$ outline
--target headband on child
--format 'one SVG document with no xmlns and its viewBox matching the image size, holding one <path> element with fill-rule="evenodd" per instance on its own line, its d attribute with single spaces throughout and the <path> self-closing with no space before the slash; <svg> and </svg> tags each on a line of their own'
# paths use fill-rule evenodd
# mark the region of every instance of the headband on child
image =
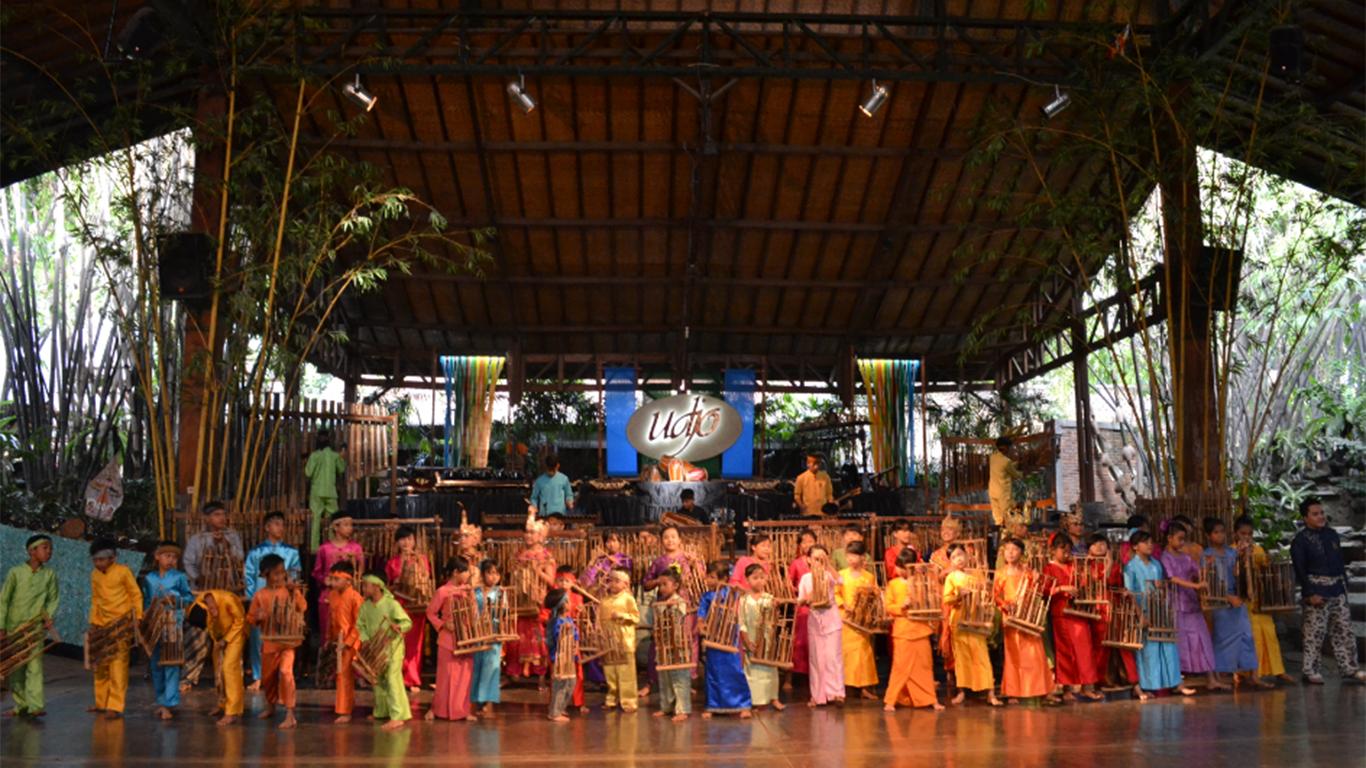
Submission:
<svg viewBox="0 0 1366 768">
<path fill-rule="evenodd" d="M 52 540 L 51 537 L 44 534 L 38 534 L 29 538 L 28 542 L 26 544 L 26 551 L 30 552 L 37 546 L 43 543 L 51 544 Z"/>
</svg>

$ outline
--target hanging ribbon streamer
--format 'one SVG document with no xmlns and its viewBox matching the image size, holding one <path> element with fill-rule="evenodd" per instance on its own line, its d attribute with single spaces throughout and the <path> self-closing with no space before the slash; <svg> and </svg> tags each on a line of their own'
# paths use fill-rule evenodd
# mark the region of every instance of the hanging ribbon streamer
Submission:
<svg viewBox="0 0 1366 768">
<path fill-rule="evenodd" d="M 496 387 L 504 367 L 504 357 L 470 357 L 442 356 L 440 362 L 445 378 L 446 407 L 444 424 L 445 432 L 443 459 L 445 466 L 487 467 Z"/>
<path fill-rule="evenodd" d="M 867 395 L 874 470 L 880 473 L 893 468 L 892 479 L 898 487 L 915 484 L 914 445 L 914 414 L 915 383 L 920 362 L 912 360 L 859 360 L 858 364 Z"/>
</svg>

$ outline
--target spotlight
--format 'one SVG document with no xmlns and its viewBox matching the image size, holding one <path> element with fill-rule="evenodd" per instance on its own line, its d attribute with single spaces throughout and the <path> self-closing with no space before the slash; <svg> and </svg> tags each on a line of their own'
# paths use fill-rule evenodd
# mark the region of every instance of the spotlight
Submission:
<svg viewBox="0 0 1366 768">
<path fill-rule="evenodd" d="M 1064 110 L 1070 105 L 1071 100 L 1069 95 L 1061 91 L 1059 87 L 1055 86 L 1055 96 L 1050 102 L 1042 107 L 1042 112 L 1045 118 L 1051 119 Z"/>
<path fill-rule="evenodd" d="M 353 83 L 347 83 L 342 88 L 342 92 L 345 97 L 367 112 L 371 111 L 378 102 L 378 98 L 365 89 L 361 82 L 360 75 L 357 74 Z"/>
<path fill-rule="evenodd" d="M 524 76 L 517 81 L 511 82 L 507 85 L 506 90 L 520 109 L 526 114 L 531 113 L 536 107 L 536 102 L 527 92 L 525 88 Z"/>
<path fill-rule="evenodd" d="M 886 86 L 878 84 L 875 80 L 872 83 L 872 91 L 866 100 L 859 106 L 859 110 L 867 117 L 873 117 L 885 104 L 889 97 L 889 90 Z"/>
</svg>

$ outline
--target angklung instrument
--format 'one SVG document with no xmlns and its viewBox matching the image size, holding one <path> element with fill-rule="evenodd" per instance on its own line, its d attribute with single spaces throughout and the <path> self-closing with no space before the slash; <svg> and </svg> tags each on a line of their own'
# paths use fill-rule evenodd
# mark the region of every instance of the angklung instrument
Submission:
<svg viewBox="0 0 1366 768">
<path fill-rule="evenodd" d="M 577 658 L 581 653 L 574 620 L 559 623 L 556 639 L 556 656 L 552 665 L 552 677 L 556 680 L 575 680 L 578 676 L 578 663 Z"/>
<path fill-rule="evenodd" d="M 1147 580 L 1142 597 L 1142 608 L 1147 636 L 1149 641 L 1172 643 L 1177 642 L 1177 633 L 1172 596 L 1172 583 L 1165 579 Z"/>
<path fill-rule="evenodd" d="M 1036 572 L 1027 572 L 1024 576 L 1020 587 L 1013 600 L 1009 604 L 1009 610 L 1003 612 L 1002 624 L 1024 633 L 1040 637 L 1046 629 L 1052 584 L 1053 579 Z"/>
<path fill-rule="evenodd" d="M 889 623 L 881 593 L 876 587 L 861 587 L 856 590 L 850 605 L 846 609 L 842 618 L 844 625 L 864 635 L 887 633 Z"/>
<path fill-rule="evenodd" d="M 655 603 L 653 609 L 654 621 L 652 637 L 656 654 L 656 669 L 662 671 L 685 669 L 694 669 L 697 664 L 695 653 L 695 646 L 686 628 L 686 603 L 676 596 L 668 601 Z"/>
<path fill-rule="evenodd" d="M 912 620 L 938 623 L 943 615 L 942 605 L 943 591 L 936 566 L 930 563 L 911 564 L 907 579 L 908 597 L 904 613 L 905 617 Z"/>
<path fill-rule="evenodd" d="M 954 630 L 984 635 L 991 635 L 994 629 L 996 609 L 993 598 L 990 573 L 982 570 L 967 570 L 969 578 L 960 590 L 958 600 L 958 621 Z"/>
<path fill-rule="evenodd" d="M 701 633 L 704 647 L 732 653 L 739 653 L 741 649 L 739 608 L 742 594 L 734 588 L 723 587 L 717 590 L 701 626 Z"/>
<path fill-rule="evenodd" d="M 759 631 L 757 638 L 752 639 L 752 647 L 748 650 L 751 663 L 783 669 L 792 669 L 795 644 L 795 625 L 796 603 L 775 600 L 764 600 L 760 605 Z"/>
<path fill-rule="evenodd" d="M 173 597 L 169 595 L 164 595 L 151 601 L 137 629 L 137 640 L 149 657 L 160 647 L 160 652 L 157 656 L 158 666 L 183 666 L 185 662 L 185 647 L 183 629 L 177 617 Z"/>
<path fill-rule="evenodd" d="M 46 627 L 47 616 L 39 614 L 24 622 L 8 633 L 0 641 L 0 679 L 4 679 L 43 653 L 48 649 L 57 644 L 58 640 L 54 638 L 52 642 L 45 644 L 44 641 L 48 634 Z"/>
<path fill-rule="evenodd" d="M 245 574 L 243 560 L 237 556 L 227 538 L 220 532 L 212 533 L 210 545 L 204 549 L 199 570 L 199 577 L 195 586 L 197 591 L 220 590 L 231 592 L 241 597 L 245 595 Z"/>
<path fill-rule="evenodd" d="M 261 638 L 263 642 L 270 642 L 289 648 L 295 648 L 302 644 L 307 630 L 305 612 L 296 610 L 293 599 L 294 590 L 302 588 L 291 584 L 285 598 L 277 598 L 271 605 L 267 612 L 266 619 L 261 629 Z"/>
<path fill-rule="evenodd" d="M 368 640 L 364 640 L 353 662 L 353 669 L 359 677 L 371 686 L 383 678 L 390 661 L 392 647 L 395 640 L 403 635 L 394 623 L 386 620 Z"/>
<path fill-rule="evenodd" d="M 1071 595 L 1067 605 L 1062 612 L 1066 615 L 1096 621 L 1103 617 L 1102 611 L 1108 603 L 1106 576 L 1109 566 L 1108 557 L 1083 556 L 1074 558 L 1072 572 L 1072 584 L 1077 590 Z"/>
<path fill-rule="evenodd" d="M 104 665 L 120 654 L 129 650 L 135 641 L 136 629 L 136 621 L 131 610 L 103 626 L 91 626 L 86 635 L 85 648 L 85 669 L 94 670 Z"/>
<path fill-rule="evenodd" d="M 1135 595 L 1127 590 L 1117 589 L 1110 592 L 1110 618 L 1102 645 L 1107 647 L 1139 651 L 1142 647 L 1143 618 Z"/>
</svg>

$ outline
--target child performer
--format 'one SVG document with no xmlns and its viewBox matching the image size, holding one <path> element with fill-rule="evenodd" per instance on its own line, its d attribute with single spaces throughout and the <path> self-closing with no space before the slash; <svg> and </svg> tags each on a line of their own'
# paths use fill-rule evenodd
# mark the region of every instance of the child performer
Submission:
<svg viewBox="0 0 1366 768">
<path fill-rule="evenodd" d="M 891 618 L 892 666 L 889 683 L 884 699 L 884 711 L 893 712 L 898 704 L 919 707 L 929 706 L 936 712 L 944 709 L 937 699 L 930 639 L 934 634 L 934 627 L 928 622 L 912 620 L 906 616 L 910 595 L 909 579 L 912 565 L 918 562 L 918 554 L 907 544 L 898 553 L 894 575 L 887 584 L 884 602 L 887 613 Z"/>
<path fill-rule="evenodd" d="M 577 622 L 582 614 L 584 598 L 572 565 L 564 564 L 556 568 L 554 587 L 566 591 L 568 598 L 568 614 Z M 572 698 L 572 705 L 579 708 L 584 715 L 589 712 L 584 703 L 584 665 L 580 664 L 576 668 L 576 680 Z M 541 621 L 545 626 L 549 625 L 549 611 L 543 609 Z"/>
<path fill-rule="evenodd" d="M 623 569 L 629 573 L 632 568 L 632 559 L 623 552 L 623 542 L 619 532 L 610 531 L 605 535 L 604 542 L 605 552 L 594 559 L 583 572 L 582 579 L 583 587 L 596 595 L 606 594 L 608 578 L 612 570 Z"/>
<path fill-rule="evenodd" d="M 963 545 L 956 542 L 948 545 L 949 571 L 945 576 L 942 605 L 947 614 L 945 619 L 948 630 L 948 647 L 944 648 L 944 640 L 941 635 L 941 651 L 952 655 L 955 684 L 959 691 L 951 701 L 955 706 L 964 702 L 967 691 L 986 692 L 990 706 L 1003 706 L 995 694 L 993 673 L 988 653 L 986 637 L 977 633 L 961 631 L 958 624 L 962 614 L 963 593 L 971 586 L 973 577 L 964 570 L 968 561 L 967 552 Z"/>
<path fill-rule="evenodd" d="M 1137 686 L 1138 680 L 1136 666 L 1132 650 L 1113 648 L 1104 645 L 1112 617 L 1111 604 L 1099 605 L 1100 620 L 1091 622 L 1093 651 L 1095 655 L 1094 668 L 1099 682 L 1114 686 Z M 1098 532 L 1090 535 L 1088 542 L 1088 557 L 1105 559 L 1092 564 L 1093 577 L 1104 581 L 1107 592 L 1124 588 L 1122 564 L 1109 560 L 1110 544 L 1105 534 Z"/>
<path fill-rule="evenodd" d="M 1136 654 L 1137 670 L 1139 679 L 1138 694 L 1140 701 L 1149 699 L 1149 693 L 1171 688 L 1186 696 L 1192 695 L 1195 691 L 1183 685 L 1177 643 L 1155 642 L 1147 637 L 1145 629 L 1143 647 Z M 1129 537 L 1129 550 L 1133 556 L 1124 568 L 1125 587 L 1136 596 L 1140 610 L 1144 610 L 1144 601 L 1150 598 L 1150 583 L 1165 578 L 1166 574 L 1159 560 L 1153 556 L 1154 543 L 1150 534 L 1144 530 L 1136 530 Z"/>
<path fill-rule="evenodd" d="M 735 564 L 730 575 L 729 581 L 730 585 L 742 590 L 746 589 L 748 582 L 746 574 L 749 566 L 756 563 L 771 577 L 771 549 L 772 545 L 770 537 L 765 534 L 752 534 L 749 539 L 749 545 L 751 554 L 740 557 Z"/>
<path fill-rule="evenodd" d="M 517 568 L 530 568 L 535 576 L 531 585 L 533 592 L 527 596 L 533 604 L 538 606 L 544 603 L 546 591 L 554 586 L 556 566 L 553 554 L 543 545 L 548 531 L 545 521 L 536 518 L 534 513 L 529 513 L 526 521 L 524 537 L 525 548 L 517 555 L 516 562 Z M 508 655 L 509 674 L 520 667 L 520 677 L 525 678 L 543 675 L 546 670 L 546 625 L 541 623 L 539 611 L 528 615 L 518 615 L 516 621 L 516 631 L 520 639 Z"/>
<path fill-rule="evenodd" d="M 349 562 L 352 566 L 350 571 L 353 575 L 364 566 L 364 553 L 361 545 L 352 538 L 354 534 L 353 518 L 345 512 L 335 512 L 331 518 L 329 528 L 329 539 L 320 546 L 315 556 L 312 577 L 319 589 L 317 608 L 318 616 L 318 625 L 325 634 L 329 626 L 329 612 L 332 589 L 328 588 L 333 566 L 342 562 Z"/>
<path fill-rule="evenodd" d="M 473 660 L 470 654 L 456 654 L 457 647 L 454 629 L 454 608 L 457 601 L 472 600 L 473 593 L 469 583 L 468 563 L 458 554 L 443 565 L 445 581 L 437 590 L 426 611 L 426 618 L 438 630 L 437 675 L 434 699 L 425 717 L 428 721 L 436 719 L 471 721 L 478 720 L 472 711 L 470 692 L 473 670 Z"/>
<path fill-rule="evenodd" d="M 949 547 L 958 540 L 961 530 L 961 524 L 957 518 L 946 515 L 941 523 L 940 532 L 941 546 L 931 554 L 929 562 L 935 566 L 941 580 L 951 569 Z"/>
<path fill-rule="evenodd" d="M 1028 633 L 1002 624 L 1002 641 L 1004 648 L 1004 659 L 1000 692 L 1012 705 L 1022 698 L 1051 697 L 1054 687 L 1053 676 L 1048 664 L 1042 636 Z M 1008 538 L 1001 544 L 1002 567 L 996 572 L 993 585 L 994 601 L 1004 616 L 1009 614 L 1020 594 L 1032 580 L 1042 577 L 1028 568 L 1023 561 L 1024 543 L 1017 538 Z"/>
<path fill-rule="evenodd" d="M 380 678 L 373 685 L 374 702 L 370 720 L 387 720 L 382 730 L 398 730 L 411 718 L 411 711 L 404 683 L 404 636 L 412 629 L 412 620 L 406 611 L 394 598 L 381 575 L 370 573 L 362 578 L 362 593 L 365 599 L 359 611 L 357 626 L 363 644 L 389 624 L 400 634 L 391 640 L 388 663 Z"/>
<path fill-rule="evenodd" d="M 652 715 L 656 717 L 671 716 L 674 723 L 687 720 L 691 712 L 691 680 L 692 670 L 688 669 L 658 670 L 660 700 L 660 709 Z M 688 606 L 679 593 L 680 580 L 676 572 L 671 570 L 661 575 L 658 580 L 657 598 L 651 607 L 652 616 L 657 616 L 666 611 L 672 612 L 678 622 L 683 622 L 688 614 Z"/>
<path fill-rule="evenodd" d="M 1204 551 L 1206 558 L 1213 558 L 1213 564 L 1228 587 L 1228 606 L 1209 610 L 1216 673 L 1231 674 L 1235 688 L 1242 680 L 1239 672 L 1245 672 L 1253 684 L 1262 688 L 1275 687 L 1257 677 L 1258 661 L 1248 609 L 1242 599 L 1238 575 L 1240 551 L 1227 546 L 1228 533 L 1223 521 L 1214 517 L 1207 517 L 1202 521 L 1208 545 Z"/>
<path fill-rule="evenodd" d="M 1259 610 L 1260 605 L 1249 603 L 1249 614 L 1258 661 L 1257 676 L 1261 678 L 1272 676 L 1288 682 L 1294 682 L 1294 678 L 1286 673 L 1282 654 L 1273 617 Z M 1270 561 L 1265 549 L 1254 541 L 1254 527 L 1251 518 L 1242 515 L 1235 522 L 1235 539 L 1240 549 L 1249 552 L 1254 569 L 1266 568 Z"/>
<path fill-rule="evenodd" d="M 58 581 L 55 570 L 46 566 L 52 557 L 52 539 L 45 534 L 34 534 L 26 540 L 27 562 L 14 566 L 6 575 L 0 594 L 0 641 L 19 627 L 37 617 L 42 616 L 45 630 L 51 631 L 59 601 Z M 16 668 L 5 681 L 15 701 L 14 716 L 33 718 L 45 716 L 43 688 L 43 655 L 41 651 L 25 664 Z"/>
<path fill-rule="evenodd" d="M 550 615 L 546 645 L 549 664 L 552 668 L 560 653 L 570 652 L 559 646 L 559 637 L 563 627 L 578 641 L 579 635 L 575 621 L 568 613 L 567 593 L 563 589 L 555 588 L 547 592 L 544 604 Z M 570 705 L 574 686 L 579 674 L 573 679 L 556 679 L 552 674 L 551 691 L 547 718 L 553 722 L 569 722 L 567 712 Z M 576 666 L 580 658 L 576 648 L 574 652 Z"/>
<path fill-rule="evenodd" d="M 842 647 L 844 680 L 845 686 L 858 689 L 862 698 L 876 701 L 877 697 L 873 690 L 878 681 L 871 637 L 845 625 L 842 629 Z M 842 616 L 852 608 L 859 589 L 868 588 L 876 590 L 876 576 L 864 568 L 866 549 L 863 541 L 852 541 L 846 545 L 845 556 L 848 566 L 839 572 L 841 587 L 836 591 L 836 602 Z"/>
<path fill-rule="evenodd" d="M 1327 516 L 1319 499 L 1308 497 L 1300 502 L 1300 511 L 1304 525 L 1291 542 L 1291 554 L 1297 582 L 1301 588 L 1304 605 L 1304 647 L 1303 670 L 1306 681 L 1313 685 L 1322 685 L 1324 681 L 1319 666 L 1324 636 L 1328 635 L 1333 648 L 1334 657 L 1345 680 L 1366 683 L 1366 670 L 1359 670 L 1356 659 L 1356 644 L 1351 630 L 1350 613 L 1346 592 L 1345 563 L 1337 532 L 1327 525 Z"/>
<path fill-rule="evenodd" d="M 501 703 L 500 677 L 502 656 L 502 642 L 474 655 L 473 681 L 471 691 L 472 706 L 480 707 L 480 714 L 487 717 L 494 713 L 494 704 Z M 475 589 L 475 598 L 481 612 L 493 612 L 492 628 L 496 634 L 504 630 L 499 624 L 500 620 L 497 612 L 503 599 L 503 589 L 500 585 L 501 574 L 495 561 L 486 558 L 479 566 L 481 585 Z"/>
<path fill-rule="evenodd" d="M 707 647 L 705 651 L 705 665 L 706 709 L 703 714 L 703 719 L 710 719 L 713 714 L 738 713 L 742 719 L 751 717 L 752 702 L 742 663 L 741 654 L 719 649 Z M 725 584 L 732 569 L 726 560 L 718 560 L 709 564 L 706 583 L 709 590 L 702 595 L 697 612 L 698 622 L 703 622 L 718 600 L 724 600 L 734 588 Z"/>
<path fill-rule="evenodd" d="M 425 630 L 425 607 L 414 602 L 415 596 L 405 596 L 401 594 L 394 599 L 408 615 L 411 625 L 404 638 L 403 678 L 405 684 L 413 693 L 421 689 L 421 671 L 422 649 Z M 404 568 L 414 569 L 431 577 L 433 568 L 427 556 L 417 551 L 416 529 L 405 525 L 396 529 L 394 541 L 398 551 L 385 565 L 385 578 L 389 584 L 401 585 Z"/>
<path fill-rule="evenodd" d="M 271 512 L 264 518 L 265 540 L 248 552 L 244 564 L 246 599 L 250 603 L 258 591 L 266 586 L 266 577 L 261 565 L 265 557 L 274 556 L 281 559 L 289 582 L 298 582 L 301 572 L 301 563 L 298 550 L 283 543 L 286 528 L 284 516 L 281 512 Z M 258 690 L 262 681 L 262 642 L 259 628 L 253 626 L 249 637 L 248 652 L 253 681 L 251 689 Z"/>
<path fill-rule="evenodd" d="M 353 563 L 347 559 L 333 564 L 330 569 L 328 584 L 330 595 L 329 623 L 325 629 L 325 642 L 334 644 L 337 657 L 335 712 L 338 716 L 333 722 L 341 724 L 350 722 L 355 700 L 355 676 L 353 664 L 360 648 L 360 636 L 357 627 L 359 612 L 363 598 L 354 585 L 355 574 Z"/>
<path fill-rule="evenodd" d="M 851 523 L 844 526 L 842 532 L 842 544 L 833 554 L 833 562 L 837 570 L 843 570 L 848 567 L 847 554 L 850 545 L 855 542 L 862 543 L 864 538 L 862 528 L 857 524 Z"/>
<path fill-rule="evenodd" d="M 813 707 L 832 702 L 842 705 L 845 694 L 842 645 L 843 624 L 833 596 L 839 585 L 839 576 L 830 568 L 828 552 L 823 545 L 815 544 L 806 552 L 814 570 L 803 575 L 798 586 L 799 605 L 809 606 L 809 615 L 807 624 L 810 701 L 809 706 Z M 825 592 L 829 599 L 826 607 L 817 607 L 812 601 L 815 579 L 819 572 L 826 579 Z"/>
<path fill-rule="evenodd" d="M 615 664 L 611 659 L 605 659 L 603 667 L 608 686 L 604 709 L 612 709 L 619 704 L 623 712 L 635 712 L 638 707 L 638 695 L 635 656 L 636 626 L 640 621 L 640 615 L 636 601 L 630 590 L 630 575 L 628 571 L 616 569 L 609 574 L 609 593 L 600 604 L 599 619 L 602 624 L 602 631 L 615 631 L 620 633 L 625 659 Z"/>
<path fill-rule="evenodd" d="M 94 569 L 91 573 L 91 604 L 89 620 L 90 627 L 101 627 L 114 623 L 131 611 L 135 620 L 141 620 L 143 613 L 143 599 L 136 580 L 129 568 L 116 562 L 116 545 L 112 540 L 101 538 L 93 542 L 90 549 Z M 94 669 L 95 704 L 89 711 L 103 713 L 107 720 L 121 719 L 124 708 L 128 681 L 129 659 L 131 648 L 126 644 Z"/>
<path fill-rule="evenodd" d="M 1181 670 L 1183 674 L 1206 674 L 1209 690 L 1226 690 L 1227 686 L 1217 681 L 1212 640 L 1201 609 L 1199 592 L 1206 589 L 1206 584 L 1200 580 L 1200 565 L 1187 551 L 1188 531 L 1184 525 L 1174 521 L 1168 526 L 1166 545 L 1160 559 L 1163 568 L 1173 586 L 1173 610 L 1176 619 Z"/>
<path fill-rule="evenodd" d="M 213 645 L 213 664 L 216 671 L 216 706 L 211 715 L 218 717 L 217 725 L 224 726 L 236 723 L 242 716 L 245 704 L 245 692 L 243 680 L 243 655 L 248 635 L 245 610 L 241 599 L 233 592 L 215 589 L 202 592 L 187 616 L 187 624 L 203 629 Z"/>
<path fill-rule="evenodd" d="M 893 544 L 884 551 L 884 572 L 888 581 L 895 579 L 899 569 L 898 562 L 901 551 L 910 550 L 915 556 L 914 564 L 920 562 L 920 557 L 912 542 L 912 527 L 910 522 L 906 520 L 900 520 L 895 523 L 892 530 Z"/>
<path fill-rule="evenodd" d="M 288 730 L 297 726 L 294 712 L 296 704 L 296 688 L 294 674 L 295 647 L 273 642 L 263 642 L 261 655 L 262 687 L 268 704 L 258 718 L 269 719 L 274 716 L 277 705 L 284 705 L 285 717 L 278 728 Z M 260 560 L 260 569 L 266 580 L 266 587 L 258 591 L 252 601 L 247 621 L 259 632 L 276 610 L 277 603 L 284 602 L 288 604 L 287 610 L 305 613 L 307 609 L 302 587 L 289 580 L 284 559 L 269 553 Z"/>
<path fill-rule="evenodd" d="M 1050 540 L 1051 559 L 1044 569 L 1044 575 L 1054 580 L 1049 607 L 1055 657 L 1055 674 L 1058 685 L 1070 687 L 1063 697 L 1065 701 L 1075 701 L 1078 694 L 1090 700 L 1098 700 L 1104 697 L 1092 689 L 1099 679 L 1095 666 L 1096 656 L 1093 646 L 1092 621 L 1063 612 L 1069 607 L 1072 596 L 1076 594 L 1075 563 L 1072 555 L 1074 544 L 1072 537 L 1064 531 L 1058 531 Z"/>
<path fill-rule="evenodd" d="M 774 602 L 773 596 L 765 591 L 769 574 L 761 562 L 751 562 L 746 569 L 746 593 L 741 602 L 740 623 L 743 657 L 743 667 L 749 688 L 752 706 L 761 708 L 770 703 L 777 712 L 785 708 L 780 699 L 780 680 L 779 671 L 776 667 L 755 663 L 749 656 L 757 647 L 765 628 L 762 624 L 764 608 Z"/>
<path fill-rule="evenodd" d="M 144 613 L 152 608 L 153 603 L 162 602 L 164 609 L 172 611 L 175 623 L 179 626 L 183 619 L 183 610 L 195 600 L 186 574 L 177 569 L 181 549 L 174 541 L 161 541 L 154 551 L 156 570 L 144 576 Z M 159 643 L 153 650 L 150 660 L 150 671 L 157 704 L 156 716 L 165 721 L 173 718 L 172 710 L 180 703 L 180 665 L 164 666 L 159 663 L 162 649 Z"/>
<path fill-rule="evenodd" d="M 478 525 L 470 524 L 467 518 L 467 512 L 461 503 L 461 520 L 459 530 L 458 553 L 469 565 L 470 574 L 469 583 L 476 586 L 481 582 L 480 564 L 486 559 L 482 546 L 482 530 Z"/>
<path fill-rule="evenodd" d="M 810 610 L 808 605 L 798 603 L 794 624 L 793 674 L 809 675 L 809 660 L 808 625 Z M 789 566 L 788 574 L 794 593 L 798 590 L 802 577 L 811 571 L 807 551 L 817 544 L 816 533 L 810 529 L 804 529 L 799 533 L 798 546 L 798 555 Z"/>
<path fill-rule="evenodd" d="M 1028 519 L 1020 511 L 1012 511 L 1005 517 L 1005 531 L 1001 541 L 1011 538 L 1017 539 L 1022 543 L 1028 539 L 1029 525 Z M 998 547 L 995 568 L 998 573 L 1005 568 L 1004 552 L 1004 545 Z M 1023 558 L 1020 565 L 1025 565 Z"/>
</svg>

